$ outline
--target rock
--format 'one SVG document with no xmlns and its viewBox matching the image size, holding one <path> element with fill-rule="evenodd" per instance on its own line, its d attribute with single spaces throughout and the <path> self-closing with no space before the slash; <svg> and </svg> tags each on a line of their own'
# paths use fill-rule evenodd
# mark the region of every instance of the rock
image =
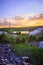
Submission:
<svg viewBox="0 0 43 65">
<path fill-rule="evenodd" d="M 32 46 L 32 42 L 31 44 L 28 45 L 31 46 Z"/>
<path fill-rule="evenodd" d="M 23 65 L 27 65 L 29 64 L 23 61 L 22 64 Z"/>
<path fill-rule="evenodd" d="M 15 62 L 17 63 L 19 63 L 23 60 L 21 58 L 17 57 L 15 57 Z"/>
<path fill-rule="evenodd" d="M 30 65 L 29 62 L 29 57 L 23 56 L 24 57 L 19 57 L 15 56 L 15 55 L 11 49 L 9 44 L 5 43 L 7 44 L 0 44 L 0 65 Z"/>
<path fill-rule="evenodd" d="M 29 63 L 27 63 L 23 61 L 22 64 L 23 65 L 32 65 Z"/>
<path fill-rule="evenodd" d="M 22 56 L 23 61 L 30 63 L 28 62 L 30 61 L 29 57 L 24 56 L 23 58 Z"/>
<path fill-rule="evenodd" d="M 43 41 L 42 41 L 40 42 L 39 43 L 39 48 L 43 48 Z"/>
</svg>

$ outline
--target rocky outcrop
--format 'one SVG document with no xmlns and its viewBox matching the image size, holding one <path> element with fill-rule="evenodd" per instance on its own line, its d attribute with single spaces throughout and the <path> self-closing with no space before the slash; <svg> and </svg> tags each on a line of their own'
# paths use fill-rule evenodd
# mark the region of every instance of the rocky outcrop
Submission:
<svg viewBox="0 0 43 65">
<path fill-rule="evenodd" d="M 43 48 L 43 41 L 42 41 L 40 42 L 39 43 L 39 48 Z"/>
<path fill-rule="evenodd" d="M 5 34 L 9 34 L 7 32 L 1 31 L 0 30 L 0 35 L 4 33 Z"/>
<path fill-rule="evenodd" d="M 39 28 L 29 33 L 31 35 L 37 35 L 41 33 L 43 33 L 43 27 L 41 28 Z"/>
<path fill-rule="evenodd" d="M 0 65 L 31 65 L 29 62 L 29 57 L 24 57 L 26 56 L 22 57 L 17 57 L 12 51 L 9 44 L 0 44 Z"/>
</svg>

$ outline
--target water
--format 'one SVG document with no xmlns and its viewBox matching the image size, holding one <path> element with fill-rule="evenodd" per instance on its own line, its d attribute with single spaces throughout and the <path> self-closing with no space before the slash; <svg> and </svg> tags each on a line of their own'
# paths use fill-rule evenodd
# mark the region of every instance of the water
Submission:
<svg viewBox="0 0 43 65">
<path fill-rule="evenodd" d="M 29 34 L 29 31 L 20 31 L 22 35 L 23 34 Z M 13 33 L 17 33 L 17 31 L 13 31 L 15 32 L 11 32 Z"/>
</svg>

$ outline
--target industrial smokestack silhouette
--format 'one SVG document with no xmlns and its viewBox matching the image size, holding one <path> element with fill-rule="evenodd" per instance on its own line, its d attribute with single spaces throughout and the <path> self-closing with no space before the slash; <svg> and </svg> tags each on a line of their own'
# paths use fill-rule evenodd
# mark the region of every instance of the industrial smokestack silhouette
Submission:
<svg viewBox="0 0 43 65">
<path fill-rule="evenodd" d="M 9 23 L 9 29 L 10 27 L 10 21 Z"/>
</svg>

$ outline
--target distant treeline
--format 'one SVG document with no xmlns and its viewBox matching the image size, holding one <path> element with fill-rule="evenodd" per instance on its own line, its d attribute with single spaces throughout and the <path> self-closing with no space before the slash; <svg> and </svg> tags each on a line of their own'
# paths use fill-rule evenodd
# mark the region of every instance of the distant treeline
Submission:
<svg viewBox="0 0 43 65">
<path fill-rule="evenodd" d="M 30 27 L 26 27 L 14 28 L 0 28 L 1 31 L 7 31 L 5 32 L 12 31 L 32 31 L 38 28 L 39 28 L 43 27 L 43 26 L 32 26 Z"/>
</svg>

